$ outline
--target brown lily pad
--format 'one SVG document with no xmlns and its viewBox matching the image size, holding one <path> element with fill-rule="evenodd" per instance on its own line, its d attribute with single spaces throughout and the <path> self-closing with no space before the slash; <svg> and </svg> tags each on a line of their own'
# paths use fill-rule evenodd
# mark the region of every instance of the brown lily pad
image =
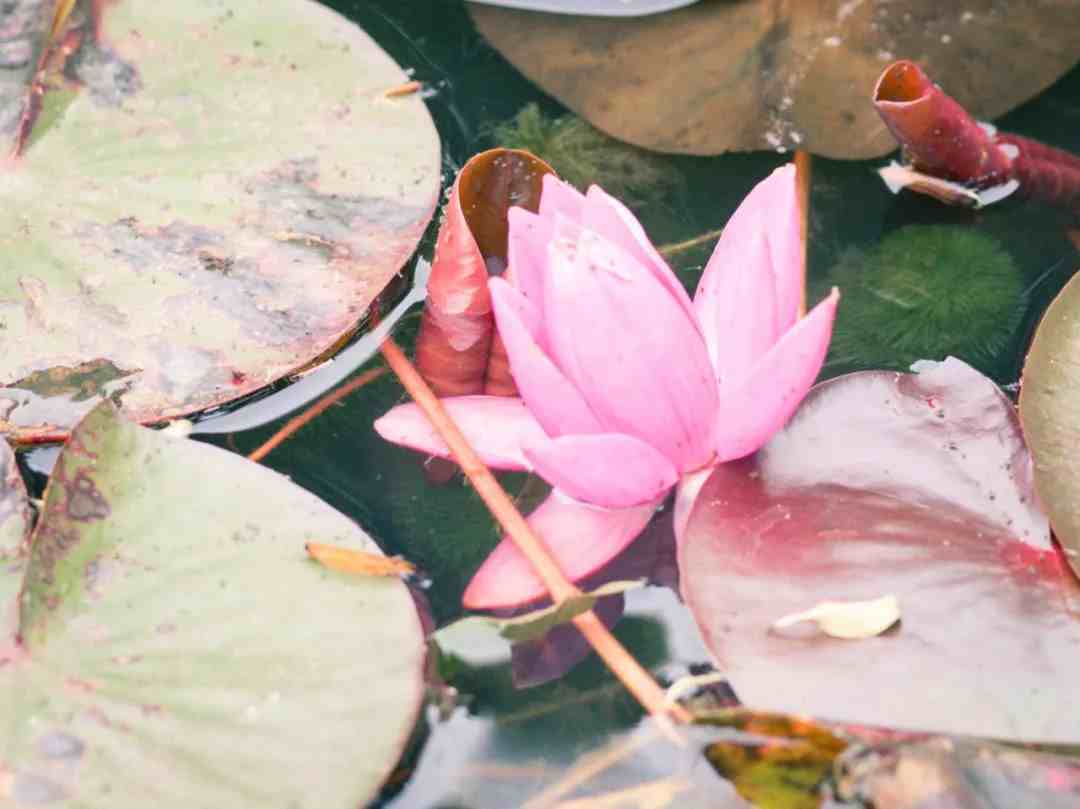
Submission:
<svg viewBox="0 0 1080 809">
<path fill-rule="evenodd" d="M 1004 6 L 994 0 L 975 0 L 957 5 L 928 0 L 910 0 L 902 4 L 880 0 L 779 3 L 761 0 L 702 3 L 653 17 L 625 19 L 555 15 L 470 4 L 470 11 L 481 33 L 524 74 L 602 131 L 636 145 L 665 152 L 701 154 L 768 149 L 803 148 L 831 158 L 862 159 L 883 155 L 896 147 L 869 100 L 878 76 L 889 62 L 900 57 L 916 61 L 977 118 L 995 118 L 1041 91 L 1080 60 L 1080 2 L 1060 0 Z"/>
<path fill-rule="evenodd" d="M 0 167 L 2 268 L 0 279 L 0 433 L 22 443 L 61 436 L 102 398 L 112 398 L 131 417 L 147 423 L 202 410 L 255 391 L 327 354 L 355 329 L 372 301 L 412 253 L 435 208 L 440 180 L 439 141 L 420 96 L 385 97 L 385 91 L 408 77 L 366 34 L 340 16 L 310 0 L 196 0 L 179 4 L 77 1 L 50 51 L 45 47 L 53 4 L 20 0 L 0 30 L 0 122 L 5 152 L 19 152 Z M 29 113 L 33 124 L 21 144 L 17 129 Z"/>
</svg>

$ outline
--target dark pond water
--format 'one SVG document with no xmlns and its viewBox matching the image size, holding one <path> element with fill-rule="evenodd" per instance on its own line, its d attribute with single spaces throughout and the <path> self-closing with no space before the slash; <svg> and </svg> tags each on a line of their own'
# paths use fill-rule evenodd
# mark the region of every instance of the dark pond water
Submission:
<svg viewBox="0 0 1080 809">
<path fill-rule="evenodd" d="M 554 684 L 523 691 L 512 689 L 506 651 L 465 637 L 443 661 L 442 674 L 457 691 L 457 702 L 429 707 L 426 728 L 381 802 L 394 809 L 515 806 L 565 775 L 588 752 L 641 737 L 641 712 L 594 658 Z M 815 160 L 811 228 L 811 289 L 819 293 L 836 278 L 848 279 L 869 261 L 866 253 L 896 230 L 917 225 L 941 225 L 954 234 L 978 233 L 995 240 L 986 250 L 988 269 L 970 266 L 954 275 L 953 287 L 933 293 L 966 306 L 934 313 L 938 347 L 927 351 L 934 358 L 953 350 L 1007 386 L 1017 379 L 1024 346 L 1039 313 L 1080 262 L 1063 232 L 1063 216 L 1032 205 L 1004 204 L 976 214 L 950 210 L 922 197 L 888 195 L 873 170 L 882 162 L 855 163 Z M 332 409 L 265 461 L 358 522 L 389 551 L 415 560 L 432 578 L 426 594 L 440 623 L 453 618 L 464 583 L 498 538 L 493 523 L 475 495 L 460 483 L 428 488 L 416 457 L 377 438 L 371 421 L 404 397 L 397 383 L 386 376 Z M 552 115 L 564 111 L 480 39 L 461 3 L 445 0 L 331 0 L 327 3 L 362 26 L 398 61 L 434 91 L 428 101 L 443 141 L 444 181 L 448 182 L 470 154 L 495 144 L 490 131 L 532 101 Z M 663 157 L 662 164 L 678 181 L 675 189 L 637 211 L 656 244 L 675 243 L 723 225 L 745 192 L 790 155 L 761 153 L 710 158 Z M 692 623 L 670 590 L 651 588 L 629 594 L 627 615 L 615 632 L 640 660 L 668 682 L 708 660 Z M 1044 94 L 997 123 L 1003 127 L 1080 152 L 1080 71 L 1075 70 Z M 876 316 L 872 301 L 892 292 L 870 288 L 860 299 L 867 312 L 837 327 L 853 329 L 852 351 L 829 362 L 829 374 L 860 367 L 905 367 L 910 360 L 897 345 L 877 346 L 857 335 Z M 664 756 L 645 744 L 645 755 L 628 756 L 605 774 L 612 786 L 628 787 L 685 767 L 705 780 L 712 777 L 697 764 Z M 211 440 L 242 452 L 251 451 L 281 425 L 277 423 Z M 687 286 L 692 289 L 711 245 L 680 254 L 673 262 Z M 410 344 L 417 323 L 415 312 L 398 331 L 402 344 Z M 688 795 L 681 806 L 707 802 Z M 431 233 L 419 253 L 430 255 Z"/>
</svg>

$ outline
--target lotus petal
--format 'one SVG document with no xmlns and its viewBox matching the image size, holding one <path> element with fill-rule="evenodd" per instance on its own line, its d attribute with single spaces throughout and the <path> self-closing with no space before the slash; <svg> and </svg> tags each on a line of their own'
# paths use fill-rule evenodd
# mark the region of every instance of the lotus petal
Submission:
<svg viewBox="0 0 1080 809">
<path fill-rule="evenodd" d="M 625 251 L 653 273 L 663 285 L 685 310 L 691 319 L 695 320 L 693 304 L 681 283 L 655 248 L 634 214 L 621 202 L 596 185 L 588 189 L 582 223 L 585 228 L 596 231 Z"/>
<path fill-rule="evenodd" d="M 552 218 L 558 213 L 574 221 L 581 221 L 585 203 L 585 197 L 571 185 L 559 179 L 553 175 L 547 175 L 543 178 L 539 214 L 543 218 Z"/>
<path fill-rule="evenodd" d="M 740 380 L 797 319 L 802 293 L 802 257 L 795 168 L 791 165 L 778 169 L 753 189 L 728 221 L 701 278 L 694 299 L 694 307 L 721 383 Z"/>
<path fill-rule="evenodd" d="M 500 334 L 506 348 L 514 378 L 522 397 L 533 415 L 549 436 L 558 436 L 570 433 L 589 433 L 602 432 L 603 428 L 576 387 L 554 364 L 535 339 L 539 316 L 535 309 L 521 293 L 502 279 L 492 279 L 490 285 Z"/>
<path fill-rule="evenodd" d="M 521 450 L 522 443 L 533 443 L 546 438 L 543 429 L 520 398 L 476 395 L 442 399 L 442 405 L 486 465 L 497 469 L 527 471 L 530 467 Z M 374 422 L 374 429 L 386 440 L 433 455 L 450 458 L 450 450 L 415 403 L 407 403 L 395 407 Z"/>
<path fill-rule="evenodd" d="M 524 444 L 523 453 L 537 473 L 554 486 L 573 498 L 595 505 L 611 508 L 623 508 L 654 500 L 667 492 L 679 479 L 678 470 L 661 452 L 638 438 L 624 434 L 607 433 L 588 435 L 571 435 Z"/>
<path fill-rule="evenodd" d="M 681 472 L 706 464 L 712 455 L 710 443 L 717 401 L 716 385 L 705 344 L 696 324 L 656 278 L 627 253 L 596 234 L 585 230 L 573 245 L 557 237 L 551 248 L 552 267 L 545 277 L 545 313 L 548 323 L 549 355 L 582 394 L 607 431 L 636 435 L 663 452 Z"/>
<path fill-rule="evenodd" d="M 554 219 L 537 215 L 522 208 L 510 208 L 507 215 L 509 224 L 508 243 L 508 267 L 506 275 L 521 292 L 538 310 L 543 308 L 543 278 L 547 261 L 547 247 L 554 235 Z"/>
<path fill-rule="evenodd" d="M 836 289 L 784 335 L 739 384 L 722 388 L 717 413 L 717 461 L 724 462 L 748 455 L 764 445 L 774 433 L 783 427 L 803 399 L 819 373 L 829 344 L 839 293 Z"/>
<path fill-rule="evenodd" d="M 622 551 L 640 534 L 651 518 L 662 498 L 626 509 L 605 509 L 570 500 L 554 491 L 528 518 L 529 525 L 540 536 L 566 576 L 572 581 L 578 581 L 593 573 Z M 473 577 L 463 596 L 463 604 L 467 609 L 484 610 L 517 607 L 537 600 L 547 595 L 547 590 L 526 559 L 510 539 L 504 538 Z"/>
</svg>

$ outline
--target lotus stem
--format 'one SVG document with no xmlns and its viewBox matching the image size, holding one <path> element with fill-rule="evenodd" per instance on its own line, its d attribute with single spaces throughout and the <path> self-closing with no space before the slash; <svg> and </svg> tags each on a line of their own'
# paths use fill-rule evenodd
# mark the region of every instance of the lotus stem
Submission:
<svg viewBox="0 0 1080 809">
<path fill-rule="evenodd" d="M 658 247 L 657 251 L 665 258 L 677 255 L 719 238 L 723 232 L 723 228 L 715 228 L 683 241 L 663 245 Z"/>
<path fill-rule="evenodd" d="M 1080 208 L 1080 157 L 1025 137 L 997 132 L 994 127 L 977 122 L 960 104 L 946 94 L 912 61 L 899 61 L 888 67 L 879 78 L 873 94 L 873 103 L 885 123 L 919 172 L 981 190 L 1017 181 L 1019 194 L 1044 202 L 1068 208 Z"/>
<path fill-rule="evenodd" d="M 497 521 L 534 568 L 556 603 L 577 595 L 581 592 L 568 580 L 542 541 L 534 532 L 490 471 L 472 448 L 463 434 L 447 413 L 431 388 L 395 342 L 388 338 L 382 345 L 383 356 L 413 399 L 446 444 L 474 488 Z M 591 610 L 574 618 L 573 623 L 612 671 L 650 714 L 662 720 L 670 716 L 684 722 L 691 720 L 689 714 L 682 706 L 666 704 L 664 692 Z"/>
<path fill-rule="evenodd" d="M 796 150 L 794 158 L 797 180 L 797 190 L 800 215 L 801 286 L 801 297 L 798 315 L 801 319 L 807 313 L 807 302 L 806 298 L 810 197 L 812 177 L 812 158 L 811 153 L 805 150 Z"/>
<path fill-rule="evenodd" d="M 365 371 L 346 384 L 328 392 L 303 412 L 291 419 L 262 444 L 247 456 L 249 460 L 259 462 L 282 443 L 307 424 L 339 401 L 358 389 L 379 378 L 387 372 L 387 367 L 379 367 Z"/>
</svg>

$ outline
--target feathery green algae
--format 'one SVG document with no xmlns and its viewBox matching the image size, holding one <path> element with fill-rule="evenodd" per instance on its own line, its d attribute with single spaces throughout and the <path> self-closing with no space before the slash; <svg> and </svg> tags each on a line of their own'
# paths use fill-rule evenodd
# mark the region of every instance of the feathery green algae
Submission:
<svg viewBox="0 0 1080 809">
<path fill-rule="evenodd" d="M 915 225 L 895 230 L 869 251 L 847 250 L 828 274 L 825 287 L 839 286 L 842 296 L 826 366 L 830 374 L 865 368 L 893 368 L 905 370 L 916 360 L 958 357 L 991 375 L 1009 360 L 1026 303 L 1025 275 L 999 241 L 981 231 L 953 226 Z"/>
<path fill-rule="evenodd" d="M 573 114 L 551 117 L 544 114 L 537 103 L 530 103 L 519 111 L 515 117 L 494 127 L 491 134 L 498 145 L 508 148 L 524 149 L 547 161 L 561 178 L 582 191 L 594 183 L 632 208 L 660 201 L 680 186 L 680 176 L 664 164 L 662 159 L 644 150 L 613 139 Z"/>
</svg>

